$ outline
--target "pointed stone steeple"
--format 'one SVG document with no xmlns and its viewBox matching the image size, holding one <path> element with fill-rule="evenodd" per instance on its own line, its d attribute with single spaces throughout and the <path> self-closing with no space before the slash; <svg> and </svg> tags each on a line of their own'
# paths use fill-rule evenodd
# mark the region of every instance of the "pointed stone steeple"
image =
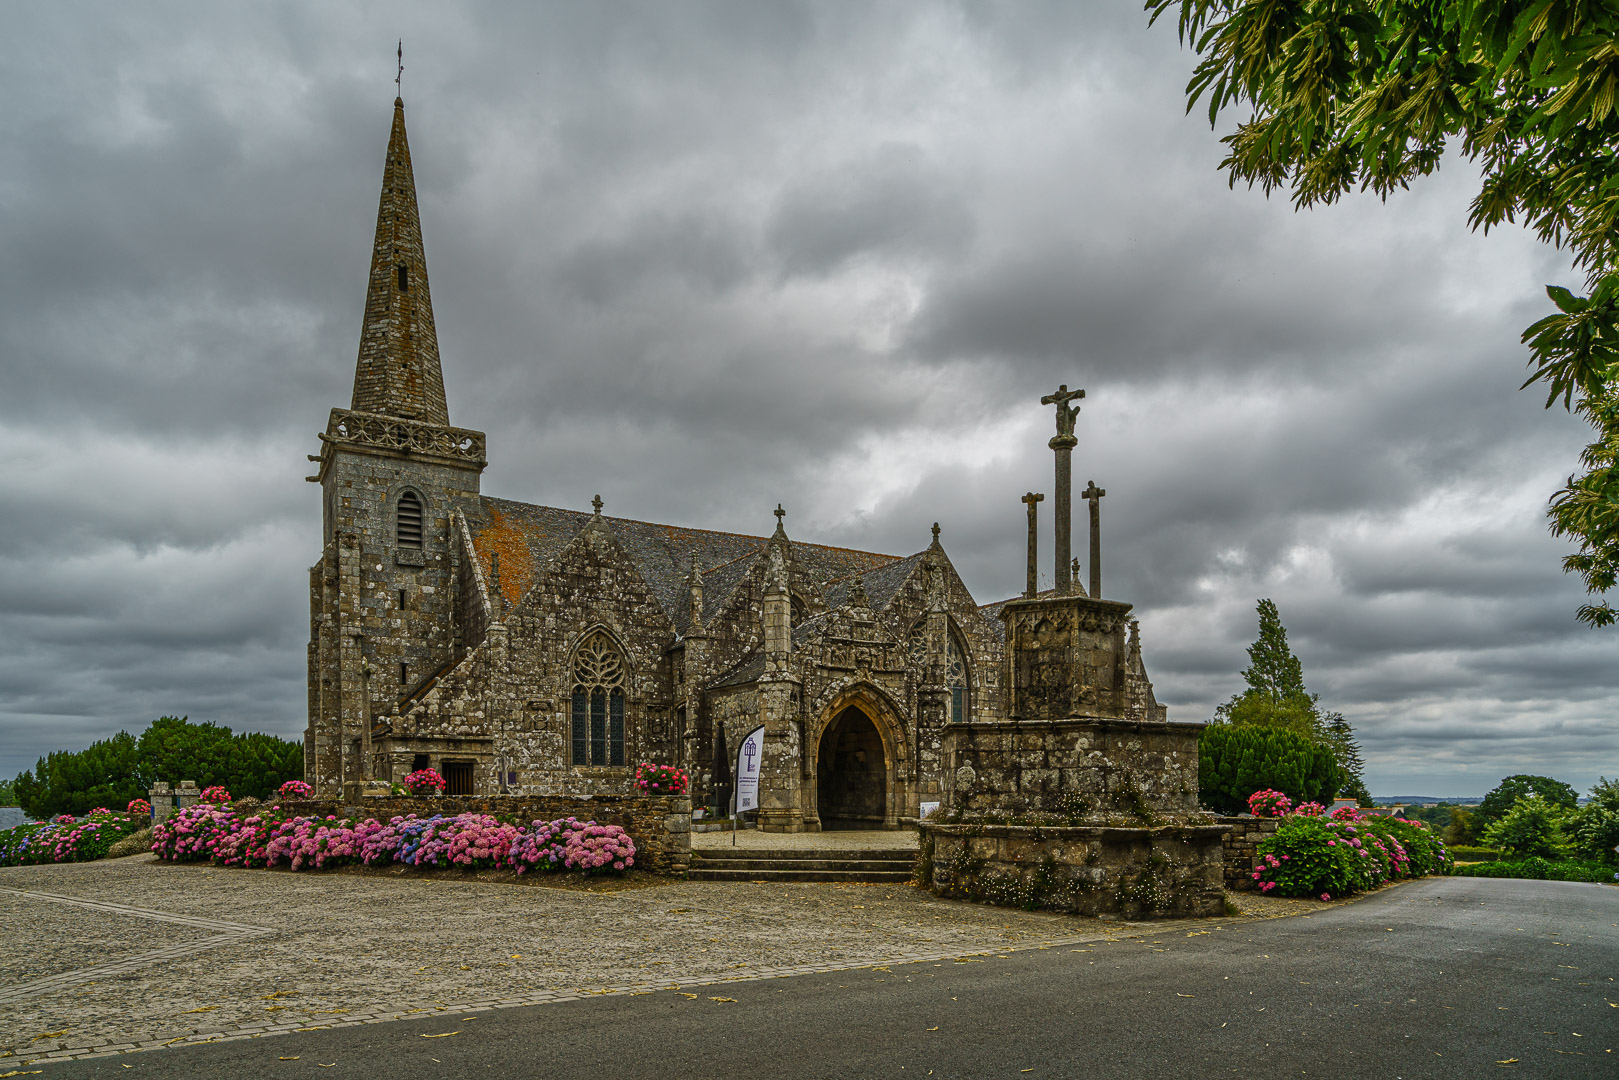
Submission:
<svg viewBox="0 0 1619 1080">
<path fill-rule="evenodd" d="M 396 97 L 379 207 L 365 313 L 351 409 L 442 425 L 449 424 L 402 100 Z"/>
</svg>

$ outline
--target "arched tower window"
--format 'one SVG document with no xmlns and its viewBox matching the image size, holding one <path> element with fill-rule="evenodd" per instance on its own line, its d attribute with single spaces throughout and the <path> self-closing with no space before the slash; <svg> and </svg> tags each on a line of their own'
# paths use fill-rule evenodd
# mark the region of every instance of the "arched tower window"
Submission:
<svg viewBox="0 0 1619 1080">
<path fill-rule="evenodd" d="M 423 536 L 423 508 L 421 500 L 414 492 L 406 491 L 398 499 L 396 511 L 396 539 L 399 547 L 421 549 Z"/>
<path fill-rule="evenodd" d="M 572 763 L 577 766 L 623 766 L 625 761 L 624 713 L 625 709 L 625 669 L 622 656 L 607 634 L 597 631 L 581 644 L 574 657 L 571 726 Z"/>
<path fill-rule="evenodd" d="M 953 627 L 946 633 L 945 684 L 950 692 L 949 722 L 960 723 L 970 718 L 970 680 L 966 649 Z M 920 670 L 926 663 L 926 622 L 922 619 L 913 626 L 910 637 L 910 655 L 913 668 Z"/>
</svg>

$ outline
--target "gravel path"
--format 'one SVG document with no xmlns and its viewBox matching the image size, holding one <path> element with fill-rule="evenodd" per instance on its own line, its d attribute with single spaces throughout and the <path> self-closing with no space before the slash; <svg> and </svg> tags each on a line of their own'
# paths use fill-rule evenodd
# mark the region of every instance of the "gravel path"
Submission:
<svg viewBox="0 0 1619 1080">
<path fill-rule="evenodd" d="M 393 1018 L 416 1011 L 450 1011 L 729 981 L 1044 946 L 1136 932 L 1125 924 L 943 901 L 910 886 L 667 882 L 607 893 L 436 877 L 227 869 L 137 857 L 91 863 L 0 869 L 0 935 L 12 952 L 0 974 L 0 1061 L 77 1055 Z M 124 906 L 99 915 L 66 899 Z M 159 919 L 199 919 L 195 928 Z"/>
</svg>

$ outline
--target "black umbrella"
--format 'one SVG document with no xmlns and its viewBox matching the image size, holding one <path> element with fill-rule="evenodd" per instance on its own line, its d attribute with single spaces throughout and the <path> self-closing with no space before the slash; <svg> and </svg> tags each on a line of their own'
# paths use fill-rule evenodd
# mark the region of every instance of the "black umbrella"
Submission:
<svg viewBox="0 0 1619 1080">
<path fill-rule="evenodd" d="M 712 785 L 716 801 L 716 816 L 725 816 L 729 808 L 730 791 L 733 779 L 730 758 L 726 745 L 723 724 L 715 723 L 715 732 L 713 777 Z"/>
</svg>

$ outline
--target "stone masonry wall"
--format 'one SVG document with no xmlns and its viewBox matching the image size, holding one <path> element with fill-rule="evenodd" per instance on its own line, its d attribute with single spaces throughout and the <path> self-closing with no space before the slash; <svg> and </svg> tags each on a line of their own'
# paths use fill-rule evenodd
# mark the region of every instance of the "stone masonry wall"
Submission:
<svg viewBox="0 0 1619 1080">
<path fill-rule="evenodd" d="M 384 821 L 392 817 L 413 814 L 425 817 L 437 814 L 453 816 L 465 813 L 481 813 L 527 822 L 572 817 L 622 827 L 635 843 L 637 867 L 659 873 L 683 876 L 690 866 L 690 798 L 629 795 L 602 795 L 582 797 L 547 795 L 543 796 L 477 796 L 457 797 L 367 796 L 346 805 L 340 800 L 318 799 L 283 802 L 279 805 L 297 814 L 323 817 L 329 815 L 373 818 Z"/>
<path fill-rule="evenodd" d="M 921 874 L 936 895 L 1013 906 L 1034 906 L 1086 915 L 1115 914 L 1131 919 L 1162 917 L 1204 917 L 1222 914 L 1224 904 L 1222 842 L 1224 831 L 1220 826 L 1172 826 L 1140 828 L 1019 826 L 922 822 L 921 831 Z"/>
<path fill-rule="evenodd" d="M 946 806 L 969 814 L 988 811 L 1010 814 L 1045 813 L 1074 817 L 1125 815 L 1143 817 L 1190 814 L 1198 812 L 1198 737 L 1204 725 L 1089 718 L 1046 722 L 998 721 L 949 726 L 945 732 L 946 769 L 944 776 Z"/>
<path fill-rule="evenodd" d="M 1234 891 L 1254 889 L 1255 883 L 1251 877 L 1256 861 L 1258 845 L 1276 833 L 1280 819 L 1244 815 L 1218 818 L 1218 822 L 1226 830 L 1224 842 L 1224 875 L 1226 887 Z"/>
</svg>

